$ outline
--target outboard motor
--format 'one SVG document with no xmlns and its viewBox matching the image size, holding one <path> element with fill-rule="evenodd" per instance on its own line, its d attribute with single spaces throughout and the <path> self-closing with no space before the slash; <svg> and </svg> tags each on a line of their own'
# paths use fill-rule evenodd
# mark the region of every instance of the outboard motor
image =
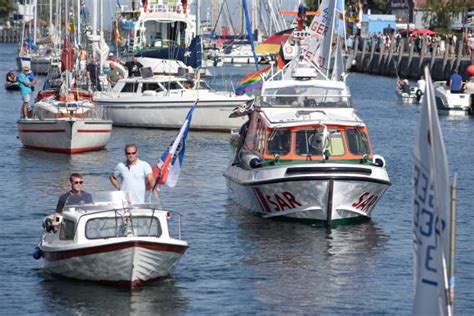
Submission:
<svg viewBox="0 0 474 316">
<path fill-rule="evenodd" d="M 240 164 L 243 169 L 245 169 L 249 170 L 261 167 L 264 161 L 262 157 L 256 153 L 254 152 L 242 152 L 241 155 Z"/>
</svg>

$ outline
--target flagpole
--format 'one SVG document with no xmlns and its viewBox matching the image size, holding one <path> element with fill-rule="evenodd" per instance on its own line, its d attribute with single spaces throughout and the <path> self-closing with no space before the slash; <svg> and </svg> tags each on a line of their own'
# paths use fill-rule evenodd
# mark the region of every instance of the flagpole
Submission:
<svg viewBox="0 0 474 316">
<path fill-rule="evenodd" d="M 453 182 L 451 185 L 450 217 L 450 247 L 448 271 L 448 282 L 449 286 L 448 305 L 449 310 L 451 315 L 455 314 L 454 313 L 455 283 L 455 263 L 456 241 L 456 190 L 457 174 L 455 174 Z"/>
</svg>

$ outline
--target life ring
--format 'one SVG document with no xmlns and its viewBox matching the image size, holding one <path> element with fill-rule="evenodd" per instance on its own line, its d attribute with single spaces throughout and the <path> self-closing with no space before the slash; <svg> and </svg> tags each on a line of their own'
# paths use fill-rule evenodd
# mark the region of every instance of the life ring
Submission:
<svg viewBox="0 0 474 316">
<path fill-rule="evenodd" d="M 285 53 L 289 55 L 293 54 L 293 47 L 290 45 L 289 45 L 285 47 Z"/>
</svg>

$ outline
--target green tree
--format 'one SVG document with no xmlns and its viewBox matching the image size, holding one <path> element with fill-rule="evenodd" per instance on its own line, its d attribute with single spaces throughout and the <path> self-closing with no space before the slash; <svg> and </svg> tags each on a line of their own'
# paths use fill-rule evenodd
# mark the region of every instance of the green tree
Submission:
<svg viewBox="0 0 474 316">
<path fill-rule="evenodd" d="M 9 13 L 14 11 L 16 10 L 16 6 L 13 4 L 12 0 L 0 0 L 0 17 L 3 17 L 8 16 Z"/>
<path fill-rule="evenodd" d="M 426 11 L 423 16 L 423 20 L 429 24 L 430 29 L 449 30 L 449 29 L 454 18 L 456 18 L 459 14 L 467 11 L 469 1 L 463 0 L 428 0 L 423 7 Z"/>
</svg>

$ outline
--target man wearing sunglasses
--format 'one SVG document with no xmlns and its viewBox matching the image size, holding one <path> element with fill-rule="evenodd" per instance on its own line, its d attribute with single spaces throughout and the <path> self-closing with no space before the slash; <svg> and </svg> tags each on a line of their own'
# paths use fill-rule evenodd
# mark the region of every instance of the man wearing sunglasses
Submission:
<svg viewBox="0 0 474 316">
<path fill-rule="evenodd" d="M 91 194 L 86 192 L 82 190 L 83 179 L 81 174 L 77 173 L 71 174 L 69 179 L 71 188 L 68 192 L 64 194 L 59 198 L 56 209 L 56 214 L 61 214 L 65 205 L 77 205 L 88 204 L 92 203 L 92 198 Z"/>
<path fill-rule="evenodd" d="M 132 203 L 139 204 L 145 202 L 146 185 L 146 181 L 148 181 L 152 188 L 155 183 L 155 178 L 154 178 L 151 166 L 146 162 L 138 159 L 138 147 L 134 144 L 126 144 L 125 149 L 126 161 L 118 163 L 110 177 L 110 180 L 113 186 L 118 190 L 130 193 L 130 198 Z"/>
</svg>

